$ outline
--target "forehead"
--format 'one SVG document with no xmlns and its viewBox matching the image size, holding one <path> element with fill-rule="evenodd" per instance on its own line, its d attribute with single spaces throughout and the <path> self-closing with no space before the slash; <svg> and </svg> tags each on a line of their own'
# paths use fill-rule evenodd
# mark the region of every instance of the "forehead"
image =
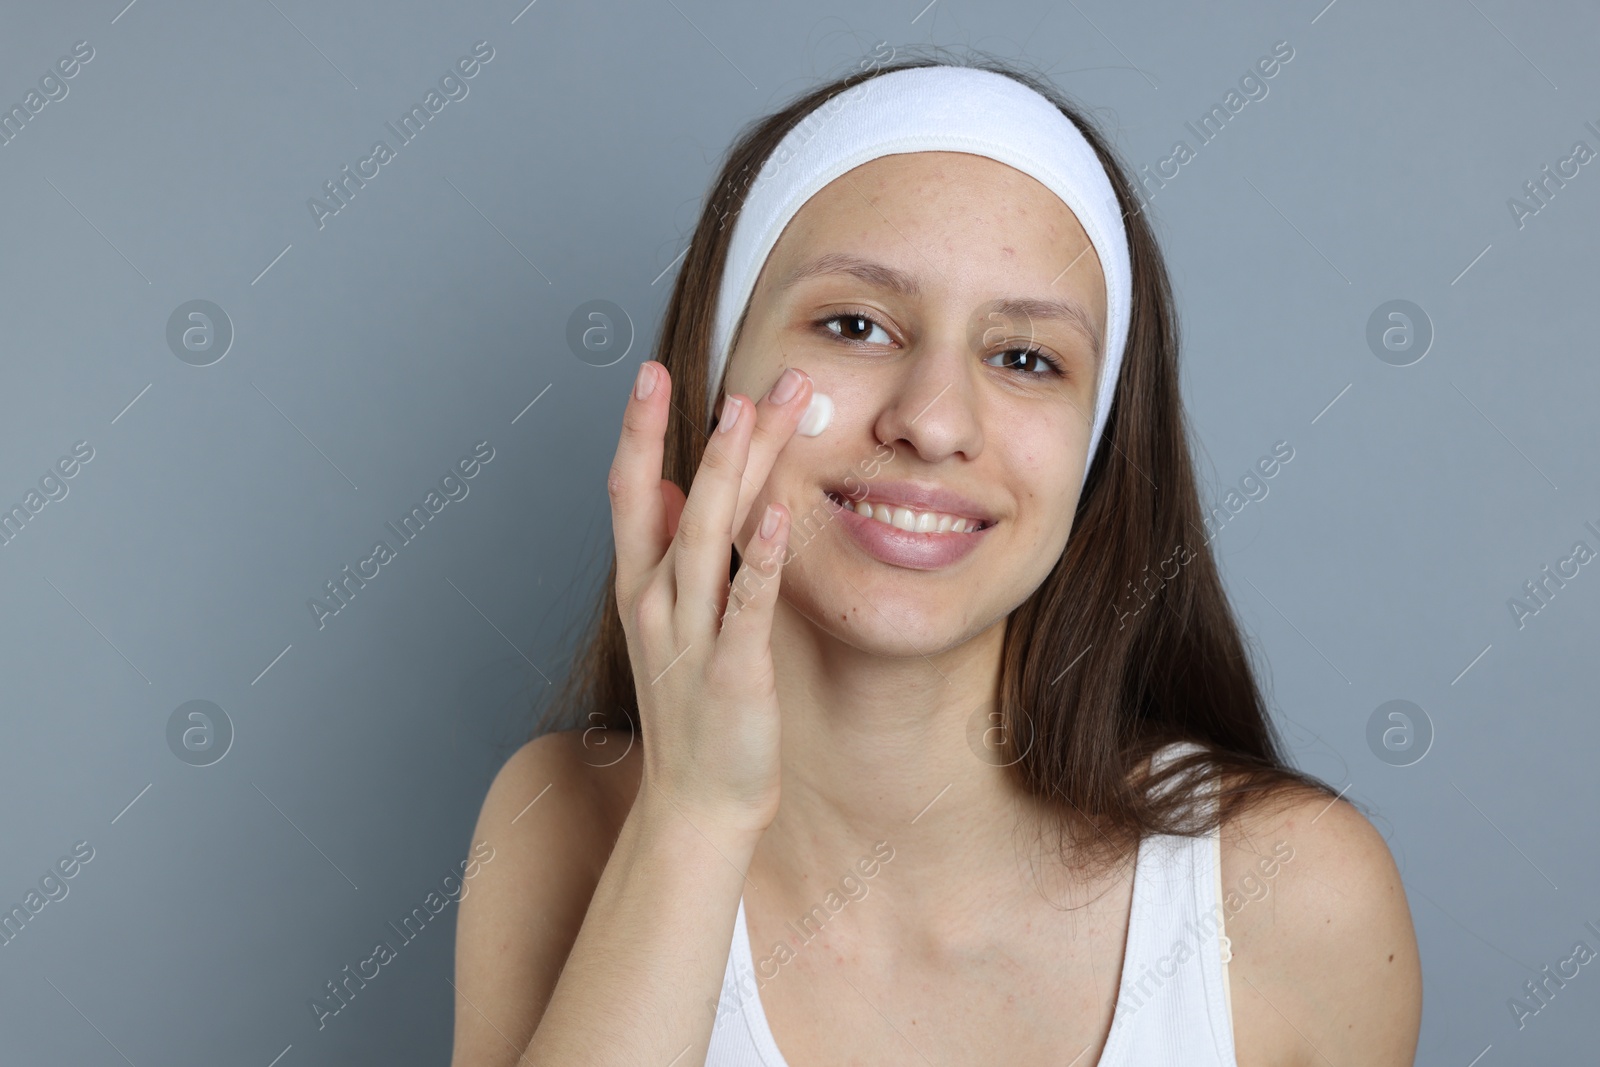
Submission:
<svg viewBox="0 0 1600 1067">
<path fill-rule="evenodd" d="M 794 218 L 809 221 L 821 216 L 879 214 L 875 207 L 894 218 L 904 215 L 917 217 L 955 211 L 971 214 L 976 208 L 988 225 L 1009 226 L 1020 223 L 1047 230 L 1043 237 L 1088 239 L 1073 212 L 1056 194 L 1032 176 L 990 157 L 964 152 L 926 151 L 885 155 L 865 162 L 830 182 L 808 200 Z"/>
<path fill-rule="evenodd" d="M 849 251 L 899 263 L 907 270 L 949 281 L 953 272 L 982 282 L 982 286 L 1023 284 L 1076 292 L 1103 318 L 1105 289 L 1098 257 L 1076 215 L 1054 192 L 1030 175 L 991 158 L 969 153 L 937 151 L 892 154 L 872 159 L 831 181 L 804 204 L 781 233 L 761 273 L 762 287 L 778 283 L 821 253 Z"/>
</svg>

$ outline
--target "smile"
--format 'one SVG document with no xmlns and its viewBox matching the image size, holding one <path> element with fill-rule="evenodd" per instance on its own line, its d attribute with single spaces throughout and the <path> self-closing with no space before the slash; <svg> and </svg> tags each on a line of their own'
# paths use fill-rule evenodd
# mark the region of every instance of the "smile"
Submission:
<svg viewBox="0 0 1600 1067">
<path fill-rule="evenodd" d="M 901 569 L 926 572 L 952 567 L 974 552 L 993 530 L 996 523 L 981 519 L 944 512 L 915 510 L 898 503 L 850 500 L 834 490 L 824 490 L 847 542 L 877 562 Z"/>
<path fill-rule="evenodd" d="M 973 533 L 987 527 L 983 520 L 934 511 L 915 510 L 908 507 L 867 500 L 851 501 L 830 490 L 825 493 L 833 503 L 879 523 L 910 533 L 962 534 Z"/>
</svg>

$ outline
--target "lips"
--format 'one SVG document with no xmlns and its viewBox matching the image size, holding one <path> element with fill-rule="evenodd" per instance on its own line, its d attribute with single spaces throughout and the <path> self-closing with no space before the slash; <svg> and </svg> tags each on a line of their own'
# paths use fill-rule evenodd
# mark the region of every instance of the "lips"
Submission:
<svg viewBox="0 0 1600 1067">
<path fill-rule="evenodd" d="M 993 510 L 970 497 L 955 490 L 936 484 L 901 480 L 897 481 L 875 481 L 849 489 L 841 485 L 826 486 L 825 491 L 839 504 L 852 505 L 863 501 L 892 508 L 903 507 L 916 511 L 941 512 L 964 518 L 975 519 L 982 523 L 981 529 L 993 526 L 998 520 Z"/>
<path fill-rule="evenodd" d="M 967 533 L 907 531 L 861 514 L 852 507 L 842 506 L 834 490 L 825 494 L 835 508 L 836 521 L 850 543 L 870 558 L 894 567 L 921 572 L 932 572 L 955 567 L 975 551 L 987 538 L 993 525 L 983 525 Z"/>
</svg>

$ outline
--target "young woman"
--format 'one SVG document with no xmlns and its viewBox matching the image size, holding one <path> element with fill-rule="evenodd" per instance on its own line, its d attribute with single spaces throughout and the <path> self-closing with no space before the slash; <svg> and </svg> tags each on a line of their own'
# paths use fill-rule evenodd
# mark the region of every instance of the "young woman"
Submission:
<svg viewBox="0 0 1600 1067">
<path fill-rule="evenodd" d="M 1401 879 L 1380 834 L 1332 788 L 1287 766 L 1207 545 L 1179 393 L 1176 316 L 1162 259 L 1122 167 L 1096 130 L 1045 82 L 990 61 L 982 67 L 922 59 L 867 69 L 819 88 L 748 129 L 732 150 L 694 233 L 653 359 L 640 368 L 609 477 L 616 561 L 552 726 L 507 761 L 488 792 L 474 837 L 496 845 L 458 915 L 455 1065 L 1057 1064 L 1078 1067 L 1410 1065 L 1422 1011 L 1419 959 Z"/>
</svg>

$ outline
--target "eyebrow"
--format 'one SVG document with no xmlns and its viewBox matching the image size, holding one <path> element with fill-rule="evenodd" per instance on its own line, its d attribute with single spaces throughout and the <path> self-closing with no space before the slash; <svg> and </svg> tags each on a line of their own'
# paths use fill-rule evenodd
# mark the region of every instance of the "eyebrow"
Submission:
<svg viewBox="0 0 1600 1067">
<path fill-rule="evenodd" d="M 842 274 L 854 277 L 869 285 L 892 292 L 907 299 L 918 299 L 922 294 L 921 286 L 913 276 L 898 269 L 847 253 L 829 252 L 806 261 L 787 274 L 777 286 L 776 291 L 783 291 L 808 278 L 832 274 Z M 1091 342 L 1097 365 L 1105 343 L 1093 318 L 1081 302 L 1073 299 L 1003 298 L 989 305 L 990 310 L 1008 318 L 1037 319 L 1063 321 L 1076 328 Z"/>
</svg>

